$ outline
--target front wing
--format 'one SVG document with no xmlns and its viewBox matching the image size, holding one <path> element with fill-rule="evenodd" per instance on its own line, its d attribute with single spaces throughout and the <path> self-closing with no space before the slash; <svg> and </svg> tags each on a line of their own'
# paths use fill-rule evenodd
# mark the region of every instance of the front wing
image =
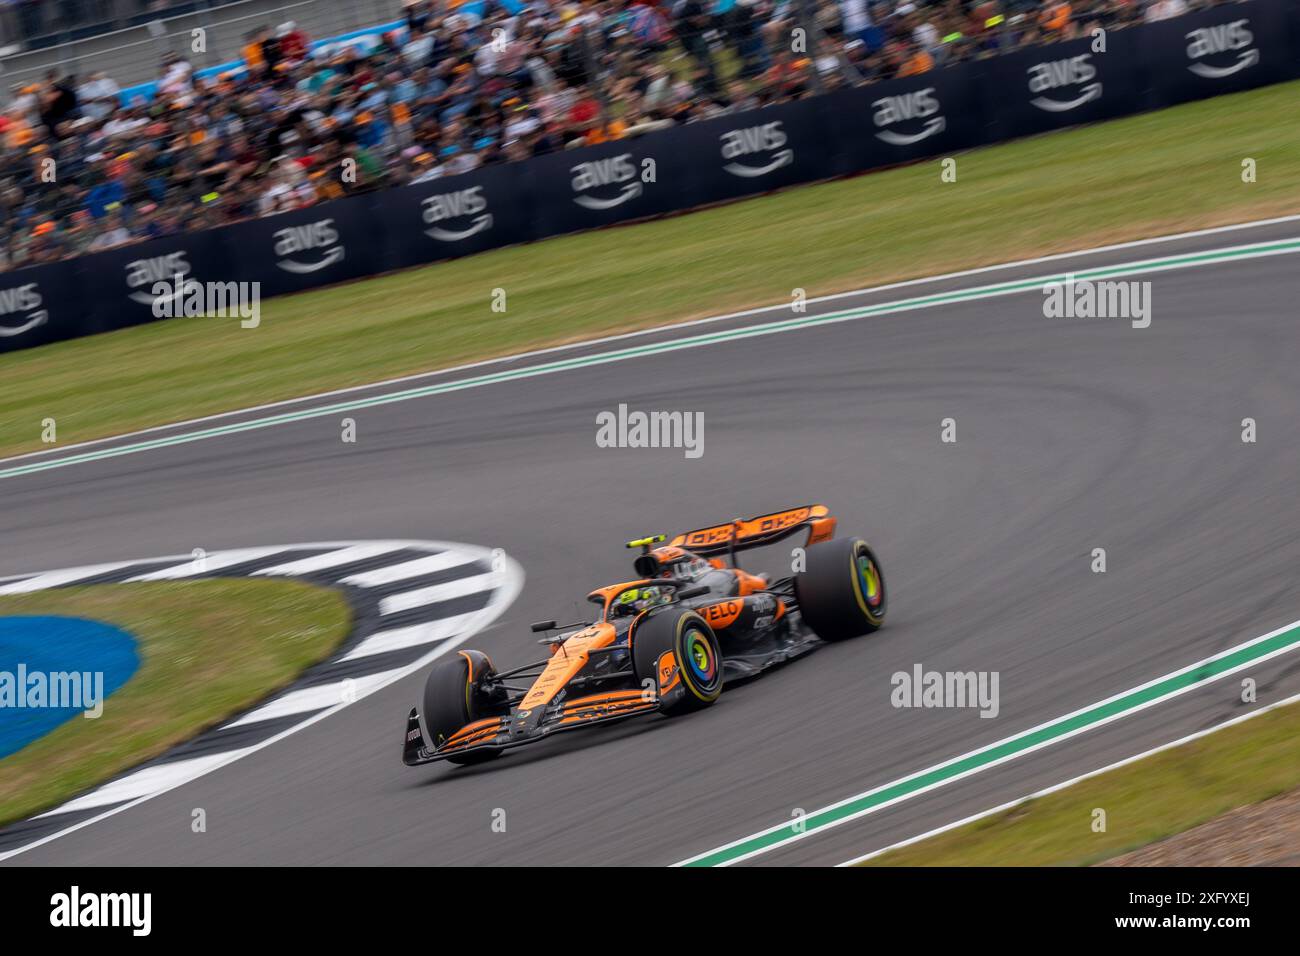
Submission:
<svg viewBox="0 0 1300 956">
<path fill-rule="evenodd" d="M 403 762 L 410 767 L 478 752 L 502 751 L 538 741 L 555 733 L 615 721 L 659 710 L 659 696 L 633 689 L 592 695 L 548 704 L 540 715 L 530 710 L 514 710 L 508 715 L 488 718 L 467 724 L 439 746 L 430 747 L 422 732 L 417 709 L 412 708 L 408 717 L 403 754 Z"/>
</svg>

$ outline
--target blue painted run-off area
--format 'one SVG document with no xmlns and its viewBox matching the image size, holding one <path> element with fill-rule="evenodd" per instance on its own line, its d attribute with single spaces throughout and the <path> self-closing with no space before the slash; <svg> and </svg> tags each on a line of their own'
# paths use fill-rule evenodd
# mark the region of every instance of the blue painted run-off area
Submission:
<svg viewBox="0 0 1300 956">
<path fill-rule="evenodd" d="M 103 623 L 67 617 L 43 616 L 0 617 L 0 760 L 8 756 L 73 718 L 80 719 L 85 707 L 49 706 L 69 700 L 70 682 L 62 682 L 62 694 L 51 693 L 51 674 L 81 674 L 77 687 L 83 705 L 93 701 L 97 686 L 95 675 L 102 675 L 102 695 L 106 698 L 128 681 L 140 664 L 135 638 L 125 631 Z M 36 696 L 43 680 L 46 688 L 43 702 Z"/>
</svg>

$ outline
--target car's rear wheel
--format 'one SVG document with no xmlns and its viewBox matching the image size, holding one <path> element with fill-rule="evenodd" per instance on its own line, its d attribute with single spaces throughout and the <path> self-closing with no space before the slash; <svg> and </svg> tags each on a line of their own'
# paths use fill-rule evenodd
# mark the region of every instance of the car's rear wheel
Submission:
<svg viewBox="0 0 1300 956">
<path fill-rule="evenodd" d="M 886 610 L 886 595 L 884 577 L 877 559 L 865 541 L 857 538 L 841 538 L 809 547 L 806 554 L 806 569 L 794 578 L 794 590 L 803 619 L 818 637 L 827 641 L 843 640 L 875 631 L 883 624 Z"/>
<path fill-rule="evenodd" d="M 704 619 L 697 612 L 671 607 L 653 614 L 635 626 L 631 640 L 634 672 L 643 688 L 654 688 L 660 699 L 660 711 L 668 715 L 676 715 L 709 706 L 717 700 L 723 688 L 723 665 L 718 639 Z"/>
<path fill-rule="evenodd" d="M 495 669 L 485 653 L 470 650 L 458 652 L 437 660 L 426 681 L 423 698 L 423 712 L 428 739 L 434 747 L 439 746 L 464 726 L 477 720 L 505 714 L 508 710 L 486 688 L 490 677 L 495 676 Z M 500 750 L 483 750 L 447 757 L 448 761 L 459 764 L 474 764 L 502 756 Z"/>
</svg>

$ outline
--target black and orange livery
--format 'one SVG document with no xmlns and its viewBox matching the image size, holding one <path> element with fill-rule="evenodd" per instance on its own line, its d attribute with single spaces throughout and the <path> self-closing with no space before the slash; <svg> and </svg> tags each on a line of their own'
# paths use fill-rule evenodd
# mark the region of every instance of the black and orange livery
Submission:
<svg viewBox="0 0 1300 956">
<path fill-rule="evenodd" d="M 883 623 L 886 606 L 883 574 L 871 548 L 859 538 L 835 538 L 836 520 L 824 505 L 809 505 L 686 532 L 666 543 L 663 534 L 634 541 L 636 579 L 595 589 L 587 595 L 595 610 L 593 620 L 560 626 L 549 620 L 532 625 L 550 651 L 542 661 L 498 671 L 485 653 L 464 649 L 437 661 L 426 682 L 422 708 L 412 708 L 407 723 L 403 761 L 412 766 L 443 759 L 464 764 L 495 758 L 506 750 L 563 731 L 653 712 L 675 715 L 713 704 L 726 682 L 751 677 L 820 645 L 873 631 Z M 777 543 L 802 532 L 805 542 L 790 552 L 791 575 L 775 579 L 739 567 L 738 552 Z"/>
</svg>

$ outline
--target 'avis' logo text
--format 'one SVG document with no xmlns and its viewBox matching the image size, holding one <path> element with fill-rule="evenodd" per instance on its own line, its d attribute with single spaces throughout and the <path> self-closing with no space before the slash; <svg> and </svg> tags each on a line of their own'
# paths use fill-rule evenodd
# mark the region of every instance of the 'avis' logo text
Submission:
<svg viewBox="0 0 1300 956">
<path fill-rule="evenodd" d="M 1067 112 L 1102 96 L 1102 84 L 1094 81 L 1097 75 L 1097 69 L 1091 62 L 1091 53 L 1084 53 L 1072 57 L 1034 64 L 1027 69 L 1029 91 L 1037 95 L 1030 102 L 1037 108 L 1051 112 Z M 1069 99 L 1059 99 L 1044 95 L 1071 86 L 1081 86 L 1079 94 Z"/>
<path fill-rule="evenodd" d="M 1217 79 L 1232 75 L 1259 62 L 1261 53 L 1252 47 L 1254 38 L 1247 19 L 1243 18 L 1232 22 L 1192 30 L 1185 35 L 1189 42 L 1186 53 L 1190 61 L 1186 69 L 1197 75 L 1211 79 Z M 1200 61 L 1204 58 L 1237 52 L 1238 56 L 1232 62 L 1218 66 Z"/>
<path fill-rule="evenodd" d="M 422 201 L 423 221 L 431 227 L 424 232 L 438 241 L 451 242 L 462 240 L 490 228 L 493 222 L 492 214 L 486 211 L 488 204 L 479 185 L 460 190 L 432 195 Z M 443 228 L 442 223 L 474 217 L 464 228 L 458 230 Z"/>
<path fill-rule="evenodd" d="M 333 219 L 325 219 L 316 222 L 284 228 L 273 233 L 275 255 L 278 259 L 276 266 L 285 271 L 298 274 L 312 273 L 343 259 L 344 247 L 339 244 L 339 233 Z M 317 261 L 303 262 L 293 258 L 304 253 L 319 251 L 324 253 Z"/>
<path fill-rule="evenodd" d="M 600 210 L 614 208 L 642 194 L 642 185 L 637 176 L 637 167 L 630 152 L 611 157 L 579 163 L 569 169 L 572 175 L 571 186 L 574 193 L 573 202 L 588 209 Z M 609 187 L 620 187 L 614 195 L 601 196 L 589 194 L 596 190 L 608 190 Z"/>
<path fill-rule="evenodd" d="M 44 324 L 48 319 L 48 312 L 42 308 L 43 302 L 37 283 L 28 283 L 23 285 L 9 288 L 0 288 L 0 337 L 11 337 L 19 335 Z M 10 316 L 20 316 L 19 321 L 15 324 L 11 324 L 7 321 Z"/>
<path fill-rule="evenodd" d="M 940 104 L 933 87 L 929 87 L 893 96 L 886 96 L 873 101 L 873 122 L 877 128 L 876 137 L 890 145 L 903 146 L 914 144 L 943 131 L 946 125 L 944 117 L 939 114 Z M 912 132 L 900 132 L 889 127 L 918 120 L 925 121 L 920 128 Z"/>
<path fill-rule="evenodd" d="M 759 177 L 790 164 L 794 158 L 794 150 L 785 148 L 788 138 L 779 120 L 760 125 L 725 131 L 720 136 L 722 158 L 728 161 L 723 168 L 730 174 L 746 178 Z M 740 159 L 765 153 L 772 155 L 767 162 L 754 165 L 736 161 Z"/>
</svg>

